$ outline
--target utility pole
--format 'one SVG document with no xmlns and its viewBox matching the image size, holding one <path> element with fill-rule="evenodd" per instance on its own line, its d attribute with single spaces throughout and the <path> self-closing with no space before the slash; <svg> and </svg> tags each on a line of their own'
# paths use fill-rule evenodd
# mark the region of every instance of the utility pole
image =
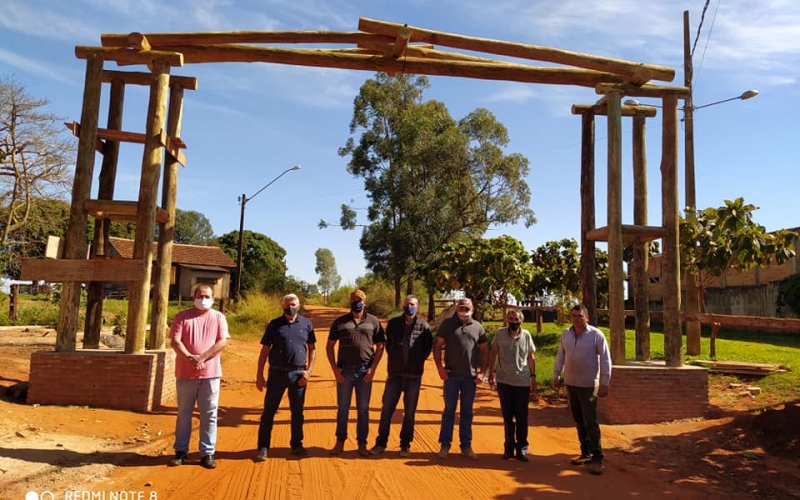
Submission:
<svg viewBox="0 0 800 500">
<path fill-rule="evenodd" d="M 694 145 L 693 112 L 694 113 L 692 85 L 693 73 L 689 20 L 689 11 L 683 11 L 684 84 L 690 91 L 684 101 L 684 118 L 685 178 L 685 205 L 688 210 L 687 217 L 693 220 L 696 216 L 695 156 Z M 697 282 L 697 277 L 694 273 L 686 272 L 684 276 L 685 305 L 684 309 L 686 313 L 699 313 L 700 300 Z M 693 355 L 701 354 L 701 324 L 696 321 L 686 321 L 686 354 Z"/>
</svg>

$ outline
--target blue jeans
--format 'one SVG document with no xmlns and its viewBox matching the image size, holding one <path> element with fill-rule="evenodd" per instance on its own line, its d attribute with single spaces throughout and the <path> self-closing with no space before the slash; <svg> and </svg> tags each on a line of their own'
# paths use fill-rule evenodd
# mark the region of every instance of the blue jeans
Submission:
<svg viewBox="0 0 800 500">
<path fill-rule="evenodd" d="M 521 455 L 527 454 L 529 444 L 527 439 L 528 435 L 528 403 L 530 395 L 530 389 L 526 386 L 514 386 L 498 382 L 497 388 L 504 425 L 505 438 L 504 449 L 505 453 Z"/>
<path fill-rule="evenodd" d="M 199 448 L 201 455 L 214 455 L 217 432 L 217 419 L 220 384 L 220 378 L 210 379 L 176 379 L 177 404 L 178 406 L 177 413 L 174 448 L 175 452 L 188 452 L 192 426 L 192 415 L 196 402 L 200 419 L 199 438 Z"/>
<path fill-rule="evenodd" d="M 345 366 L 341 369 L 346 382 L 337 383 L 337 415 L 335 432 L 337 440 L 342 441 L 347 440 L 347 429 L 349 417 L 349 411 L 352 400 L 353 389 L 355 390 L 357 415 L 356 437 L 358 445 L 366 445 L 369 431 L 369 407 L 372 383 L 363 381 L 366 371 L 366 367 Z"/>
<path fill-rule="evenodd" d="M 396 375 L 387 378 L 383 395 L 382 407 L 376 442 L 376 446 L 386 447 L 388 442 L 391 420 L 400 398 L 401 392 L 403 395 L 404 415 L 400 435 L 400 448 L 407 448 L 413 440 L 414 434 L 415 415 L 421 386 L 421 377 L 409 377 Z"/>
<path fill-rule="evenodd" d="M 593 462 L 601 462 L 603 457 L 601 445 L 601 436 L 599 424 L 597 418 L 597 401 L 594 395 L 594 387 L 586 388 L 566 385 L 566 387 L 571 411 L 576 425 L 582 456 L 591 456 Z"/>
<path fill-rule="evenodd" d="M 455 376 L 451 374 L 444 384 L 444 398 L 445 406 L 443 411 L 439 437 L 439 442 L 443 446 L 450 447 L 452 442 L 456 408 L 460 398 L 460 407 L 459 430 L 460 446 L 462 450 L 470 449 L 472 438 L 473 405 L 476 392 L 476 385 L 474 377 Z"/>
<path fill-rule="evenodd" d="M 268 375 L 263 410 L 258 431 L 258 448 L 270 448 L 274 418 L 284 394 L 288 390 L 288 395 L 291 417 L 291 428 L 290 447 L 293 449 L 301 447 L 303 439 L 304 406 L 306 387 L 298 385 L 299 380 L 302 379 L 302 370 L 288 372 L 270 368 Z"/>
</svg>

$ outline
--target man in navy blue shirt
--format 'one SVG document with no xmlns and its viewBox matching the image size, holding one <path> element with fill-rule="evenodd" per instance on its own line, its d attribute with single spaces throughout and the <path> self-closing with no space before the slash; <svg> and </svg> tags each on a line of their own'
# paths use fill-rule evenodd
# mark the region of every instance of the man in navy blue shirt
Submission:
<svg viewBox="0 0 800 500">
<path fill-rule="evenodd" d="M 300 457 L 309 456 L 309 451 L 301 445 L 303 440 L 304 406 L 306 386 L 313 370 L 316 356 L 315 349 L 316 339 L 312 324 L 308 319 L 299 315 L 300 300 L 296 294 L 290 294 L 283 297 L 282 304 L 284 314 L 270 322 L 261 340 L 262 347 L 258 361 L 256 380 L 257 389 L 262 392 L 266 386 L 263 411 L 261 416 L 258 434 L 258 451 L 255 460 L 260 462 L 268 459 L 274 418 L 284 393 L 288 389 L 291 418 L 291 432 L 290 443 L 292 455 Z M 268 378 L 265 382 L 264 369 L 268 359 L 269 367 Z"/>
</svg>

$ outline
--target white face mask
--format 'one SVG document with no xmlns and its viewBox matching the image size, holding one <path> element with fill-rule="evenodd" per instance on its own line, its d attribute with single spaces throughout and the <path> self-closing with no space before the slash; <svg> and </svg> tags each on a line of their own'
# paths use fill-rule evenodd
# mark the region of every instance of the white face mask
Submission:
<svg viewBox="0 0 800 500">
<path fill-rule="evenodd" d="M 470 313 L 472 312 L 457 312 L 459 319 L 465 322 L 470 320 L 472 314 Z"/>
<path fill-rule="evenodd" d="M 194 303 L 194 307 L 198 309 L 203 311 L 211 309 L 214 302 L 214 298 L 195 298 Z"/>
</svg>

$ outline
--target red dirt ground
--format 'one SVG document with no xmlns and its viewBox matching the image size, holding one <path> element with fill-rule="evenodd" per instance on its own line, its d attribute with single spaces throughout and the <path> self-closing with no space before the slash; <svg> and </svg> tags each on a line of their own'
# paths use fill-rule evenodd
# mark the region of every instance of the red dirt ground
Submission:
<svg viewBox="0 0 800 500">
<path fill-rule="evenodd" d="M 396 413 L 388 450 L 378 457 L 361 458 L 355 453 L 354 426 L 343 454 L 332 458 L 327 451 L 335 442 L 335 382 L 323 352 L 328 325 L 340 310 L 309 306 L 308 311 L 320 338 L 317 367 L 306 396 L 305 444 L 313 455 L 297 460 L 288 453 L 289 415 L 286 399 L 277 416 L 270 459 L 264 464 L 252 461 L 263 394 L 256 391 L 254 379 L 259 346 L 256 342 L 234 341 L 224 352 L 217 470 L 201 469 L 196 450 L 187 465 L 171 469 L 165 465 L 172 453 L 175 407 L 169 407 L 152 414 L 74 407 L 36 406 L 19 403 L 8 397 L 0 401 L 0 498 L 9 500 L 36 499 L 29 492 L 53 491 L 52 500 L 73 499 L 201 500 L 208 499 L 370 499 L 522 499 L 553 500 L 562 498 L 707 500 L 780 499 L 800 498 L 800 410 L 797 402 L 756 411 L 754 405 L 765 403 L 734 396 L 723 378 L 711 387 L 712 414 L 709 418 L 652 425 L 602 426 L 606 457 L 604 475 L 595 477 L 568 462 L 578 449 L 574 429 L 563 396 L 544 397 L 530 409 L 531 462 L 502 461 L 502 423 L 496 394 L 486 386 L 478 388 L 473 446 L 480 459 L 472 462 L 455 454 L 445 461 L 435 457 L 442 402 L 441 385 L 431 360 L 426 369 L 417 417 L 417 431 L 410 458 L 398 457 L 398 433 L 402 411 Z M 30 352 L 52 348 L 52 334 L 0 331 L 0 387 L 27 380 Z M 374 441 L 386 367 L 382 362 L 374 383 L 371 409 L 370 446 Z M 191 444 L 196 447 L 196 431 Z"/>
</svg>

